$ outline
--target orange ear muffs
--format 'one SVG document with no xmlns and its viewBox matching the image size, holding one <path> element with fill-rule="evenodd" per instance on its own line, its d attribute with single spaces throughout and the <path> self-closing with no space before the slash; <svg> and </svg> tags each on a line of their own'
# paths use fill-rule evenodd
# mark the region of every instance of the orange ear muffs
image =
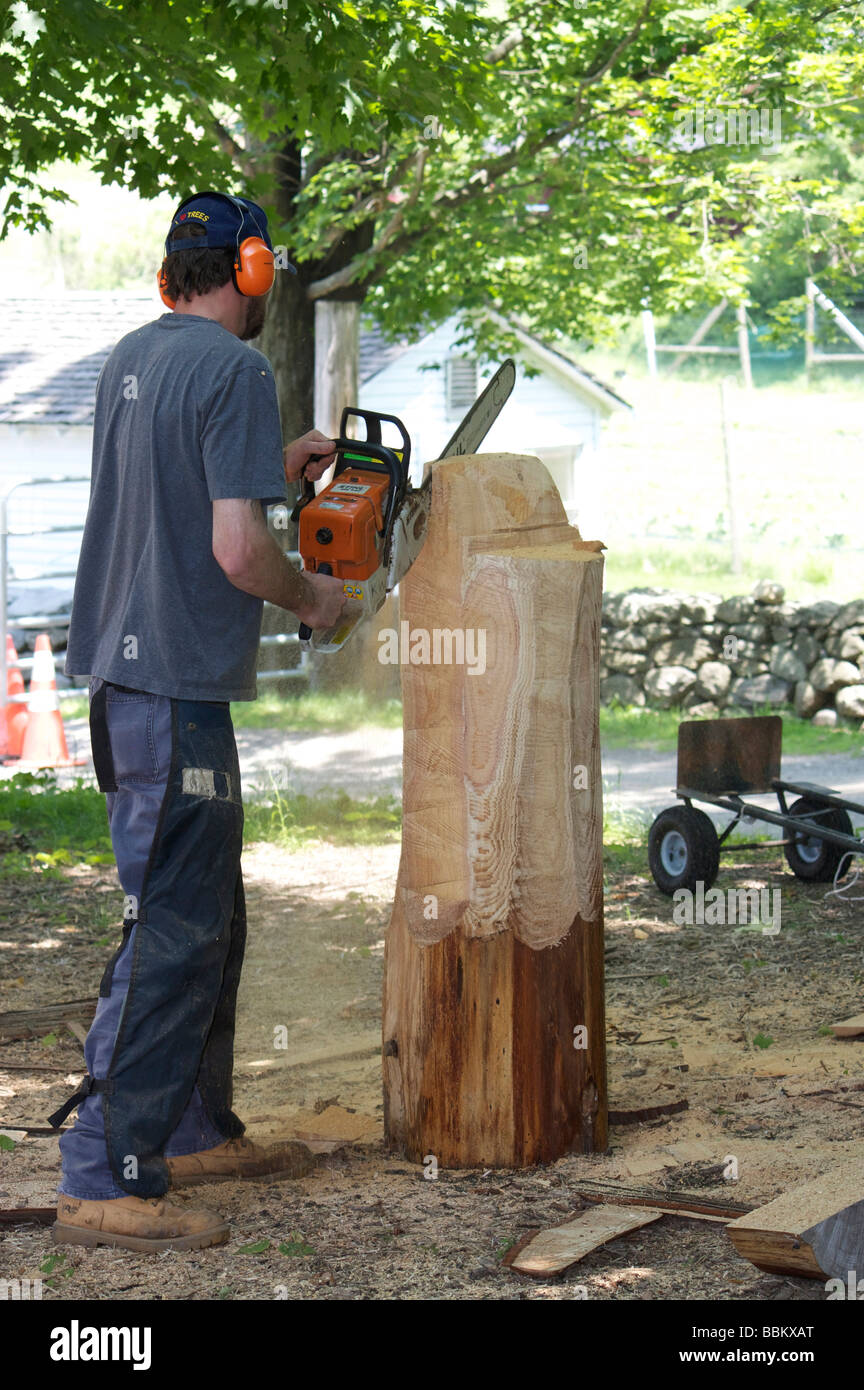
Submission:
<svg viewBox="0 0 864 1390">
<path fill-rule="evenodd" d="M 235 286 L 239 293 L 249 297 L 257 297 L 266 294 L 272 288 L 275 277 L 275 259 L 274 254 L 261 237 L 247 237 L 240 245 L 233 269 Z"/>
<path fill-rule="evenodd" d="M 162 301 L 169 309 L 174 310 L 176 301 L 169 298 L 166 292 L 165 264 L 163 259 L 163 265 L 157 273 L 157 279 L 159 291 Z"/>
</svg>

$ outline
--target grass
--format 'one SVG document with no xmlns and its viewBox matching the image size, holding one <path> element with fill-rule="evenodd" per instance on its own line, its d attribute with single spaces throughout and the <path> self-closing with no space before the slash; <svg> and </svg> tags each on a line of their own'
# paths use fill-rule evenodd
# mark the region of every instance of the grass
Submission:
<svg viewBox="0 0 864 1390">
<path fill-rule="evenodd" d="M 0 880 L 36 871 L 48 877 L 61 877 L 63 868 L 79 863 L 95 865 L 114 864 L 103 793 L 79 780 L 70 788 L 59 788 L 54 773 L 25 773 L 0 782 Z M 294 851 L 313 841 L 324 840 L 339 845 L 379 844 L 399 839 L 402 809 L 397 798 L 386 796 L 358 800 L 343 792 L 323 792 L 310 796 L 277 790 L 266 797 L 245 802 L 244 842 L 265 840 Z"/>
<path fill-rule="evenodd" d="M 601 741 L 605 747 L 612 749 L 629 747 L 649 751 L 667 752 L 676 750 L 678 725 L 689 717 L 687 711 L 675 710 L 663 711 L 643 708 L 614 705 L 601 707 L 599 717 Z M 850 725 L 832 729 L 815 726 L 809 721 L 798 718 L 791 709 L 776 710 L 766 707 L 751 712 L 757 715 L 780 714 L 783 724 L 782 752 L 786 755 L 844 754 L 848 756 L 861 756 L 864 751 L 864 741 L 857 727 Z M 725 711 L 730 717 L 744 716 L 745 710 Z"/>
<path fill-rule="evenodd" d="M 232 717 L 236 728 L 263 728 L 311 733 L 345 732 L 362 729 L 401 728 L 403 707 L 398 699 L 373 702 L 364 691 L 350 690 L 342 693 L 306 693 L 299 696 L 280 696 L 270 691 L 257 701 L 232 704 Z M 688 717 L 686 711 L 672 710 L 668 711 L 613 705 L 601 707 L 599 716 L 601 740 L 607 748 L 629 747 L 653 751 L 672 751 L 676 748 L 678 724 Z M 777 711 L 767 708 L 753 711 L 758 714 L 780 713 L 784 723 L 783 748 L 787 754 L 816 755 L 830 753 L 858 755 L 864 748 L 859 730 L 851 724 L 833 729 L 821 728 L 797 717 L 791 709 Z M 86 701 L 76 700 L 63 701 L 64 718 L 71 718 L 86 714 Z"/>
<path fill-rule="evenodd" d="M 79 780 L 73 788 L 59 789 L 54 773 L 20 773 L 0 782 L 0 880 L 36 869 L 52 877 L 59 877 L 63 866 L 81 862 L 93 865 L 113 863 L 104 796 Z"/>
<path fill-rule="evenodd" d="M 58 877 L 63 867 L 78 862 L 97 864 L 113 862 L 103 794 L 80 779 L 70 788 L 59 788 L 54 773 L 20 773 L 0 782 L 0 879 L 35 870 Z M 338 845 L 371 845 L 398 841 L 401 831 L 400 799 L 389 795 L 355 799 L 343 791 L 322 791 L 309 796 L 276 787 L 246 800 L 244 842 L 267 841 L 295 851 L 311 842 L 323 840 Z M 256 706 L 248 704 L 235 707 L 258 719 L 258 727 L 302 728 L 309 732 L 374 727 L 373 716 L 383 711 L 360 691 L 346 694 L 310 695 L 284 700 L 270 694 Z M 678 727 L 687 712 L 615 706 L 600 708 L 601 741 L 606 749 L 628 748 L 667 753 L 676 749 Z M 860 732 L 855 727 L 819 728 L 787 711 L 781 711 L 785 755 L 842 754 L 859 757 L 864 749 Z M 606 861 L 620 871 L 645 874 L 646 817 L 612 812 L 603 819 Z M 390 699 L 383 708 L 386 722 L 376 727 L 398 727 L 401 722 L 401 702 Z"/>
<path fill-rule="evenodd" d="M 260 694 L 256 701 L 231 703 L 231 713 L 235 729 L 269 728 L 311 733 L 340 732 L 370 727 L 389 728 L 402 727 L 401 701 L 397 699 L 373 700 L 364 690 L 349 690 L 329 692 L 305 692 L 301 694 L 284 696 L 270 690 Z M 70 696 L 63 699 L 62 710 L 65 719 L 85 718 L 88 712 L 87 696 Z"/>
<path fill-rule="evenodd" d="M 19 774 L 0 784 L 0 850 L 4 850 L 0 879 L 35 870 L 49 877 L 59 877 L 63 867 L 76 863 L 113 864 L 103 793 L 79 781 L 72 788 L 58 788 L 53 773 Z M 312 795 L 294 794 L 277 789 L 268 796 L 245 802 L 244 842 L 268 841 L 293 852 L 316 840 L 339 845 L 367 845 L 398 842 L 401 832 L 401 803 L 395 796 L 356 799 L 343 792 L 322 792 Z M 634 873 L 644 868 L 645 821 L 638 814 L 609 812 L 604 819 L 604 841 L 619 865 L 632 861 Z"/>
<path fill-rule="evenodd" d="M 236 728 L 281 728 L 303 732 L 349 731 L 369 727 L 402 728 L 402 704 L 398 699 L 374 700 L 362 689 L 328 692 L 308 692 L 292 697 L 285 697 L 268 690 L 254 702 L 240 702 L 231 705 L 232 719 Z"/>
<path fill-rule="evenodd" d="M 720 396 L 720 379 L 736 369 L 735 362 L 692 361 L 670 378 L 668 357 L 661 360 L 657 381 L 648 380 L 642 347 L 634 343 L 633 353 L 580 351 L 579 360 L 606 380 L 635 408 L 613 414 L 603 428 L 601 470 L 577 469 L 579 529 L 606 542 L 605 584 L 611 592 L 643 585 L 727 595 L 748 593 L 757 578 L 768 577 L 783 582 L 788 598 L 808 602 L 824 598 L 842 602 L 864 593 L 864 549 L 854 523 L 864 502 L 864 485 L 859 468 L 861 367 L 817 370 L 809 386 L 795 363 L 754 363 L 755 390 L 748 392 L 735 384 L 728 391 L 732 474 L 743 561 L 742 574 L 731 573 L 730 532 Z"/>
<path fill-rule="evenodd" d="M 817 597 L 856 597 L 860 589 L 850 593 L 842 568 L 849 563 L 848 551 L 812 551 L 801 565 L 794 555 L 770 548 L 770 562 L 766 562 L 766 549 L 756 548 L 742 559 L 742 574 L 733 574 L 726 542 L 706 539 L 692 540 L 683 537 L 673 548 L 659 544 L 611 546 L 605 558 L 605 586 L 609 592 L 622 592 L 637 588 L 652 588 L 685 592 L 711 593 L 725 597 L 749 594 L 758 580 L 766 577 L 780 579 L 784 584 L 788 598 L 813 600 Z M 856 574 L 864 572 L 857 560 Z"/>
<path fill-rule="evenodd" d="M 321 792 L 311 796 L 287 793 L 277 789 L 269 797 L 246 802 L 244 837 L 245 842 L 265 840 L 289 850 L 298 850 L 311 841 L 324 840 L 337 845 L 367 845 L 398 841 L 401 828 L 401 805 L 398 799 L 388 796 L 359 800 L 343 792 Z"/>
</svg>

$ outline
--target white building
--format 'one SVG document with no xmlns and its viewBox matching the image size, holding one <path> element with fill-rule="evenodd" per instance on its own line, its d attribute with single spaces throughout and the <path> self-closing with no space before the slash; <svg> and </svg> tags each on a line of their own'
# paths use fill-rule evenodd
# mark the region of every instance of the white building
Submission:
<svg viewBox="0 0 864 1390">
<path fill-rule="evenodd" d="M 10 294 L 0 299 L 4 341 L 0 348 L 0 495 L 16 482 L 57 475 L 83 478 L 83 483 L 19 487 L 10 502 L 9 563 L 17 585 L 54 572 L 62 589 L 71 589 L 67 573 L 74 568 L 79 538 L 74 528 L 83 524 L 90 468 L 95 384 L 103 362 L 117 339 L 165 311 L 154 293 L 74 292 L 39 296 Z M 519 342 L 517 368 L 529 364 L 540 372 L 530 380 L 519 370 L 514 391 L 483 444 L 483 450 L 536 454 L 550 470 L 570 516 L 588 538 L 601 503 L 598 461 L 603 425 L 612 412 L 631 408 L 616 392 L 570 359 L 511 322 Z M 476 363 L 454 347 L 456 320 L 449 320 L 415 343 L 387 344 L 377 330 L 360 333 L 359 406 L 400 416 L 411 436 L 415 481 L 428 459 L 437 457 L 463 414 L 492 373 L 479 374 Z M 13 611 L 21 612 L 22 594 L 17 601 L 12 587 Z M 45 528 L 37 535 L 14 535 L 34 527 Z"/>
</svg>

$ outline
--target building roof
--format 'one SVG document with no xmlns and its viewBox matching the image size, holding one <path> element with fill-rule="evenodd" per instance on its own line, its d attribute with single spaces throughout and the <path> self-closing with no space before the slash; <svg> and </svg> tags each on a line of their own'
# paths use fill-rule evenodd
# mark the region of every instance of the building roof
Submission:
<svg viewBox="0 0 864 1390">
<path fill-rule="evenodd" d="M 0 296 L 0 321 L 3 325 L 3 342 L 0 346 L 0 424 L 84 426 L 92 425 L 96 381 L 103 364 L 117 340 L 160 314 L 151 294 L 136 292 L 78 291 L 39 296 Z M 617 394 L 567 357 L 541 343 L 522 326 L 508 323 L 530 353 L 542 362 L 556 366 L 608 406 L 628 405 Z M 358 376 L 361 384 L 388 366 L 411 346 L 409 341 L 387 342 L 378 328 L 360 330 Z"/>
</svg>

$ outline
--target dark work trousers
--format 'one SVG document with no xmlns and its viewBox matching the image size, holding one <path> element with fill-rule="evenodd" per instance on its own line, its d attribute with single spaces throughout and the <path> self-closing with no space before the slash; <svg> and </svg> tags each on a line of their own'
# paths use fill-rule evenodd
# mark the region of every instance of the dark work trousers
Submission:
<svg viewBox="0 0 864 1390">
<path fill-rule="evenodd" d="M 235 1005 L 247 929 L 240 861 L 243 819 L 238 759 L 228 703 L 181 701 L 93 679 L 90 684 L 91 738 L 99 787 L 106 792 L 111 837 L 125 899 L 122 942 L 103 975 L 97 1010 L 84 1047 L 88 1074 L 80 1090 L 50 1118 L 56 1126 L 78 1105 L 75 1127 L 61 1136 L 62 1170 L 59 1192 L 85 1199 L 160 1196 L 169 1188 L 169 1174 L 164 1156 L 203 1151 L 243 1133 L 244 1127 L 231 1109 Z"/>
</svg>

